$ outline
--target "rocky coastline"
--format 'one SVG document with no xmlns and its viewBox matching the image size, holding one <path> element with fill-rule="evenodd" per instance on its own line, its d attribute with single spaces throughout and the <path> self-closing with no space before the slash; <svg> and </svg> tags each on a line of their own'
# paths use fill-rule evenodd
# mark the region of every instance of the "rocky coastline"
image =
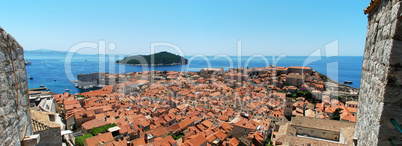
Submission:
<svg viewBox="0 0 402 146">
<path fill-rule="evenodd" d="M 120 63 L 115 63 L 117 64 L 121 64 L 135 66 L 172 66 L 181 65 L 185 65 L 189 63 L 177 63 L 163 64 L 134 64 Z"/>
</svg>

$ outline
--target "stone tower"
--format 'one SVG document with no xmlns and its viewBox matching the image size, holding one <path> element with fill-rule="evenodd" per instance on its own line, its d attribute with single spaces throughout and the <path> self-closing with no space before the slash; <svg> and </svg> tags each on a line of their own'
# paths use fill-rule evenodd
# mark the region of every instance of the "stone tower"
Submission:
<svg viewBox="0 0 402 146">
<path fill-rule="evenodd" d="M 17 145 L 21 145 L 21 142 L 24 136 L 28 136 L 32 134 L 32 129 L 31 122 L 29 114 L 29 104 L 28 93 L 27 78 L 25 68 L 25 64 L 23 48 L 9 35 L 0 27 L 0 145 L 11 146 Z"/>
<path fill-rule="evenodd" d="M 357 120 L 354 140 L 359 146 L 372 145 L 388 145 L 397 144 L 402 141 L 401 132 L 398 128 L 402 122 L 402 28 L 401 1 L 397 0 L 372 0 L 370 4 L 364 11 L 368 16 L 368 20 L 367 35 L 362 68 L 362 75 L 359 96 L 359 104 L 357 114 Z"/>
<path fill-rule="evenodd" d="M 292 116 L 293 108 L 293 103 L 292 94 L 288 93 L 286 96 L 286 99 L 284 103 L 284 116 L 290 121 Z"/>
</svg>

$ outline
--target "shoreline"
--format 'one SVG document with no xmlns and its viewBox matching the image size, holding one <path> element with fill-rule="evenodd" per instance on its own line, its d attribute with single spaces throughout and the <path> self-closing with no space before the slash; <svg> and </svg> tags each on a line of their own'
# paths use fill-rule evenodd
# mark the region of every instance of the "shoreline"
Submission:
<svg viewBox="0 0 402 146">
<path fill-rule="evenodd" d="M 357 89 L 357 90 L 361 88 L 357 88 L 343 83 L 339 82 L 335 80 L 334 80 L 326 75 L 319 72 L 316 73 L 320 73 L 319 74 L 324 76 L 328 79 L 327 80 L 326 82 L 330 82 L 335 83 L 339 85 L 346 86 L 348 88 Z"/>
</svg>

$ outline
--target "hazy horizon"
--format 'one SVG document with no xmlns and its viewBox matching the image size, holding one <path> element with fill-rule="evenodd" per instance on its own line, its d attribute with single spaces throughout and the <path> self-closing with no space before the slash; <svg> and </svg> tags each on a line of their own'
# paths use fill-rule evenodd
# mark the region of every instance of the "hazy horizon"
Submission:
<svg viewBox="0 0 402 146">
<path fill-rule="evenodd" d="M 35 50 L 23 50 L 25 51 L 32 52 L 39 51 L 43 52 L 46 51 L 52 51 L 63 52 L 67 53 L 67 51 L 52 50 L 46 49 L 37 49 Z M 80 53 L 76 53 L 79 55 L 103 55 L 101 54 L 92 54 Z M 302 57 L 307 57 L 308 55 L 303 56 L 293 55 L 287 55 L 285 56 Z M 353 55 L 355 56 L 350 55 L 349 56 L 350 57 L 363 57 L 363 55 L 357 56 L 359 55 Z M 316 55 L 318 56 L 310 55 L 308 56 L 313 57 L 324 57 L 321 55 Z M 208 57 L 213 57 L 217 55 L 204 55 Z M 242 55 L 244 56 L 240 56 L 243 57 L 249 57 L 253 55 Z M 123 55 L 121 54 L 104 54 L 107 55 Z M 229 57 L 237 57 L 239 56 L 233 55 L 229 55 Z M 195 55 L 184 55 L 184 57 L 186 57 L 193 56 Z M 129 54 L 122 54 L 125 56 L 132 56 Z M 150 55 L 149 53 L 147 54 L 139 54 L 142 55 Z M 267 57 L 271 57 L 273 56 L 267 55 L 265 56 Z M 162 51 L 158 51 L 155 53 L 163 52 L 163 50 Z M 178 55 L 179 55 L 179 54 L 172 52 L 171 53 Z M 349 55 L 345 55 L 343 56 L 349 57 L 347 56 Z M 280 55 L 276 55 L 274 56 L 278 56 Z M 166 51 L 169 52 L 171 51 Z M 342 55 L 338 55 L 341 56 L 342 56 Z"/>
</svg>

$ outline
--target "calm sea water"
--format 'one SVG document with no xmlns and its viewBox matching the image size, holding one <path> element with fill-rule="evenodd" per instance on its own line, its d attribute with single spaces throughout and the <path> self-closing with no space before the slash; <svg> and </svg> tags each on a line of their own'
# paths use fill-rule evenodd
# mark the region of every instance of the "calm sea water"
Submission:
<svg viewBox="0 0 402 146">
<path fill-rule="evenodd" d="M 33 54 L 25 53 L 25 59 L 31 61 L 32 64 L 26 66 L 27 74 L 28 78 L 33 76 L 33 80 L 28 80 L 28 84 L 29 88 L 36 88 L 42 85 L 49 88 L 51 92 L 60 93 L 65 92 L 65 89 L 69 89 L 71 93 L 76 93 L 79 91 L 70 80 L 68 76 L 76 78 L 77 74 L 84 73 L 103 72 L 118 73 L 139 72 L 145 70 L 151 70 L 151 67 L 145 67 L 125 65 L 115 64 L 116 56 L 99 57 L 98 55 L 85 55 L 77 54 L 72 57 L 71 61 L 65 61 L 66 57 L 64 54 Z M 189 60 L 189 64 L 185 65 L 171 66 L 164 66 L 154 67 L 154 70 L 161 71 L 165 70 L 170 71 L 198 71 L 206 67 L 218 68 L 223 67 L 227 70 L 228 68 L 241 66 L 242 67 L 264 67 L 272 64 L 276 64 L 276 66 L 308 66 L 319 72 L 327 75 L 333 79 L 342 82 L 346 80 L 353 81 L 352 87 L 360 88 L 361 69 L 363 57 L 361 56 L 337 56 L 328 58 L 324 57 L 289 56 L 285 58 L 275 61 L 273 61 L 271 56 L 263 57 L 264 59 L 257 57 L 243 56 L 239 58 L 237 57 L 220 57 L 210 56 L 204 57 L 184 56 Z"/>
</svg>

